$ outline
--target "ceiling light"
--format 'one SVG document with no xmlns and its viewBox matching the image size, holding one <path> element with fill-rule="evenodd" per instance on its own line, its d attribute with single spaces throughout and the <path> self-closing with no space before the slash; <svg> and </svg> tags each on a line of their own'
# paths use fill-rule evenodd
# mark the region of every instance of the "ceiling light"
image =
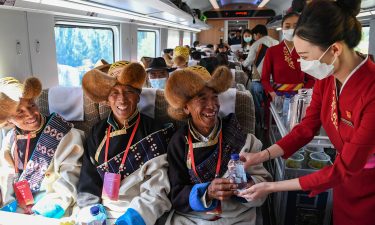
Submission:
<svg viewBox="0 0 375 225">
<path fill-rule="evenodd" d="M 93 3 L 86 2 L 78 0 L 65 1 L 63 0 L 41 0 L 41 4 L 50 5 L 60 7 L 90 12 L 95 12 L 95 13 L 118 17 L 127 19 L 132 20 L 165 26 L 172 27 L 189 30 L 196 32 L 200 32 L 202 30 L 193 28 L 179 24 L 168 22 L 170 21 L 161 20 L 156 18 L 152 18 L 148 16 L 144 16 L 123 10 L 117 9 L 102 5 L 98 5 Z M 33 1 L 29 0 L 27 1 Z"/>
<path fill-rule="evenodd" d="M 357 17 L 360 17 L 371 16 L 371 12 L 369 11 L 365 12 L 362 12 L 357 15 Z"/>
<path fill-rule="evenodd" d="M 283 29 L 281 27 L 277 27 L 276 30 L 277 31 L 279 31 Z"/>
<path fill-rule="evenodd" d="M 260 8 L 264 7 L 270 0 L 264 0 L 257 6 Z"/>
<path fill-rule="evenodd" d="M 219 9 L 220 8 L 216 0 L 209 0 L 211 4 L 214 9 Z"/>
</svg>

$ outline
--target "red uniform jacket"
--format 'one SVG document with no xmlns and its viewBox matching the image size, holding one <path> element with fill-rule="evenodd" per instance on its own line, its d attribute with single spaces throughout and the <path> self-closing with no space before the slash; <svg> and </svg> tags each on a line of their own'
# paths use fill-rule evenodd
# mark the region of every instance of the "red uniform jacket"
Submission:
<svg viewBox="0 0 375 225">
<path fill-rule="evenodd" d="M 303 190 L 310 191 L 312 196 L 333 187 L 334 199 L 334 224 L 341 225 L 357 224 L 366 225 L 374 225 L 375 199 L 375 168 L 363 168 L 375 154 L 375 63 L 367 58 L 351 74 L 341 88 L 341 93 L 336 93 L 336 82 L 333 76 L 316 82 L 311 103 L 302 122 L 298 125 L 285 137 L 276 143 L 286 152 L 283 158 L 287 158 L 310 141 L 322 124 L 337 152 L 336 160 L 332 166 L 328 166 L 312 174 L 301 177 L 299 181 Z"/>
<path fill-rule="evenodd" d="M 295 84 L 304 83 L 303 88 L 312 88 L 314 84 L 315 79 L 301 71 L 300 64 L 297 60 L 299 56 L 294 48 L 292 49 L 291 54 L 284 41 L 281 42 L 281 43 L 268 49 L 265 56 L 262 71 L 261 82 L 266 93 L 274 92 L 275 91 L 271 84 L 270 80 L 272 75 L 273 82 L 279 84 Z"/>
</svg>

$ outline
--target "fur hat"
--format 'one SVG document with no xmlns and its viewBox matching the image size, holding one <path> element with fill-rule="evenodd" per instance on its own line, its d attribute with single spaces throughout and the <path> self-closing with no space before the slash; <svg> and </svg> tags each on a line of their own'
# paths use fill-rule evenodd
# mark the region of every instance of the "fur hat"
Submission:
<svg viewBox="0 0 375 225">
<path fill-rule="evenodd" d="M 208 87 L 214 89 L 218 93 L 224 92 L 231 86 L 233 77 L 230 71 L 227 67 L 223 66 L 218 67 L 213 73 L 211 77 L 210 73 L 203 67 L 199 66 L 194 66 L 173 72 L 167 82 L 165 90 L 165 95 L 166 99 L 169 104 L 168 113 L 172 118 L 179 120 L 184 120 L 189 116 L 183 110 L 187 102 L 196 96 L 204 87 Z"/>
<path fill-rule="evenodd" d="M 0 128 L 5 126 L 7 124 L 7 120 L 10 116 L 16 112 L 21 98 L 30 99 L 35 99 L 41 94 L 42 90 L 42 84 L 38 78 L 34 77 L 27 78 L 23 84 L 16 79 L 12 77 L 7 77 L 3 78 L 0 78 Z"/>
<path fill-rule="evenodd" d="M 111 89 L 117 84 L 127 85 L 132 87 L 141 91 L 141 90 L 146 78 L 146 74 L 145 70 L 141 64 L 137 63 L 132 63 L 125 61 L 120 62 L 122 63 L 117 62 L 113 64 L 109 70 L 108 74 L 96 69 L 87 72 L 84 76 L 82 80 L 82 86 L 85 93 L 91 100 L 97 103 L 107 101 Z M 112 69 L 120 67 L 122 70 L 118 73 Z"/>
<path fill-rule="evenodd" d="M 176 58 L 178 56 L 182 56 L 185 60 L 187 63 L 189 60 L 190 51 L 189 48 L 182 46 L 178 46 L 176 47 L 175 48 L 173 53 L 173 57 Z"/>
<path fill-rule="evenodd" d="M 101 59 L 99 60 L 98 60 L 96 64 L 95 63 L 94 68 L 99 70 L 105 73 L 107 73 L 111 65 L 112 64 L 109 64 L 106 60 L 102 59 Z"/>
</svg>

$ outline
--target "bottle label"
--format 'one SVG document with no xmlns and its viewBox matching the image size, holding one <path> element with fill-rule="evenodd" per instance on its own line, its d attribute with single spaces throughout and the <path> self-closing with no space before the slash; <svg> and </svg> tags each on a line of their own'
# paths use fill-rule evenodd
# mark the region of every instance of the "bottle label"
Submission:
<svg viewBox="0 0 375 225">
<path fill-rule="evenodd" d="M 27 206 L 34 204 L 34 201 L 32 193 L 30 187 L 29 182 L 26 180 L 21 180 L 23 181 L 15 182 L 13 185 L 14 190 L 17 201 L 19 206 L 23 208 L 24 208 Z"/>
<path fill-rule="evenodd" d="M 104 179 L 102 193 L 102 198 L 107 199 L 109 199 L 113 201 L 117 201 L 119 197 L 119 191 L 121 179 L 121 175 L 119 174 L 106 172 L 104 175 Z"/>
</svg>

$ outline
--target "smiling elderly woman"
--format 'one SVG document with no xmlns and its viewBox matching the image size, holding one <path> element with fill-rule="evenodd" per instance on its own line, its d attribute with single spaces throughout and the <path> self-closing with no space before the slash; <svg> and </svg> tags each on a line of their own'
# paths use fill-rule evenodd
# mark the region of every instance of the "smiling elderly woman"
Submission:
<svg viewBox="0 0 375 225">
<path fill-rule="evenodd" d="M 227 90 L 232 82 L 232 76 L 226 67 L 220 67 L 214 72 L 212 77 L 204 67 L 196 66 L 174 72 L 167 82 L 165 95 L 170 106 L 168 113 L 174 118 L 180 120 L 188 119 L 188 123 L 174 134 L 168 147 L 169 178 L 171 185 L 171 199 L 174 210 L 168 215 L 167 224 L 255 224 L 256 216 L 256 211 L 254 207 L 260 206 L 264 200 L 250 201 L 236 197 L 236 184 L 230 183 L 228 176 L 227 167 L 231 154 L 243 152 L 257 152 L 261 147 L 261 143 L 251 134 L 243 133 L 235 115 L 231 114 L 224 118 L 218 116 L 220 105 L 218 99 L 218 94 Z M 272 179 L 269 174 L 260 163 L 246 171 L 251 178 L 248 185 Z"/>
<path fill-rule="evenodd" d="M 1 146 L 0 165 L 0 188 L 1 196 L 0 203 L 1 211 L 8 211 L 27 214 L 34 213 L 47 217 L 58 218 L 71 215 L 72 207 L 76 204 L 77 183 L 81 166 L 80 159 L 83 153 L 83 132 L 74 128 L 72 124 L 67 122 L 58 115 L 53 113 L 49 116 L 42 115 L 35 103 L 35 99 L 39 96 L 42 90 L 41 82 L 36 77 L 30 77 L 23 84 L 12 77 L 0 78 L 0 128 L 7 126 L 12 126 Z"/>
</svg>

